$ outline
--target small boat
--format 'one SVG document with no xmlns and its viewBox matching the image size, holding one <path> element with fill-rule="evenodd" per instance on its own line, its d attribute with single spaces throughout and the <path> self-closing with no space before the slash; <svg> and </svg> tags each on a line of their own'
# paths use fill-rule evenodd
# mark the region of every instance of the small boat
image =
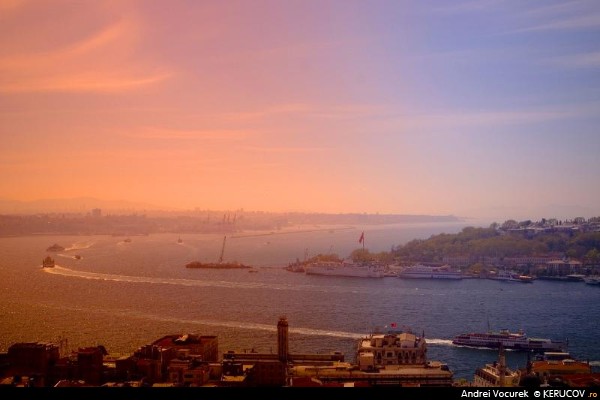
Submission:
<svg viewBox="0 0 600 400">
<path fill-rule="evenodd" d="M 73 258 L 77 260 L 79 260 L 83 257 L 82 256 L 77 254 L 78 255 L 74 255 Z"/>
<path fill-rule="evenodd" d="M 534 283 L 532 282 L 536 279 L 535 278 L 529 275 L 519 275 L 515 278 L 520 282 L 527 283 Z"/>
<path fill-rule="evenodd" d="M 570 274 L 565 276 L 565 280 L 571 282 L 581 282 L 585 280 L 585 275 L 579 274 Z"/>
<path fill-rule="evenodd" d="M 593 285 L 600 286 L 600 276 L 592 276 L 584 278 L 585 283 L 589 285 Z"/>
<path fill-rule="evenodd" d="M 46 249 L 47 251 L 52 252 L 64 251 L 65 249 L 65 248 L 55 243 Z"/>
<path fill-rule="evenodd" d="M 55 267 L 55 261 L 49 255 L 42 260 L 42 268 L 51 268 Z"/>
<path fill-rule="evenodd" d="M 505 282 L 511 282 L 532 283 L 535 279 L 531 276 L 505 270 L 501 270 L 503 271 L 498 272 L 497 276 L 493 279 Z"/>
<path fill-rule="evenodd" d="M 179 237 L 177 242 L 178 244 L 182 244 L 183 242 L 184 241 L 180 238 L 182 237 Z"/>
<path fill-rule="evenodd" d="M 122 241 L 126 243 L 131 243 L 132 239 L 131 241 L 131 238 L 127 238 Z"/>
</svg>

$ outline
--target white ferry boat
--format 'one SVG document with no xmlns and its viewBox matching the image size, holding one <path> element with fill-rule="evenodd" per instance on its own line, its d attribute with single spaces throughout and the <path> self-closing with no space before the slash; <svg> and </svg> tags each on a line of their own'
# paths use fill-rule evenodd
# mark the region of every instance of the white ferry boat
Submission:
<svg viewBox="0 0 600 400">
<path fill-rule="evenodd" d="M 361 264 L 342 261 L 343 262 L 322 261 L 308 264 L 304 266 L 305 274 L 310 275 L 341 276 L 348 277 L 379 278 L 384 278 L 384 270 L 383 266 L 373 263 Z"/>
<path fill-rule="evenodd" d="M 454 279 L 452 280 L 462 279 L 463 277 L 460 271 L 451 270 L 448 265 L 440 266 L 436 267 L 417 264 L 403 269 L 398 275 L 399 278 L 418 279 Z"/>
<path fill-rule="evenodd" d="M 542 352 L 564 351 L 568 345 L 568 341 L 557 341 L 549 339 L 537 338 L 529 338 L 523 331 L 511 332 L 503 328 L 500 332 L 474 333 L 470 333 L 458 335 L 453 339 L 452 343 L 456 345 L 481 348 L 487 348 L 498 349 L 501 347 L 505 349 Z"/>
</svg>

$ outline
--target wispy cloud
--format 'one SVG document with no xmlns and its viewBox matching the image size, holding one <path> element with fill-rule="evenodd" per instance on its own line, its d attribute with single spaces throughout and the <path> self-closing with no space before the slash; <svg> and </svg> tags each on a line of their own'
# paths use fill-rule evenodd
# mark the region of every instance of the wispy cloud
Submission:
<svg viewBox="0 0 600 400">
<path fill-rule="evenodd" d="M 547 62 L 553 65 L 565 67 L 570 68 L 600 68 L 600 51 L 595 52 L 585 53 L 567 55 L 556 57 L 550 58 Z"/>
<path fill-rule="evenodd" d="M 559 30 L 570 30 L 593 29 L 600 29 L 600 13 L 591 14 L 568 17 L 555 17 L 550 21 L 527 27 L 516 30 L 515 32 L 525 32 Z"/>
<path fill-rule="evenodd" d="M 521 28 L 515 30 L 511 33 L 546 31 L 570 31 L 579 30 L 600 29 L 600 13 L 597 0 L 578 0 L 576 1 L 545 2 L 535 3 L 532 5 L 525 3 L 521 4 L 517 18 L 521 20 Z"/>
<path fill-rule="evenodd" d="M 238 121 L 259 121 L 278 116 L 296 116 L 312 118 L 338 119 L 342 120 L 375 117 L 388 115 L 394 107 L 388 105 L 370 104 L 335 104 L 331 105 L 321 104 L 286 104 L 268 107 L 251 111 L 242 111 L 234 113 L 227 113 L 218 115 L 222 120 L 231 122 Z"/>
<path fill-rule="evenodd" d="M 3 0 L 1 1 L 0 2 L 0 12 L 8 12 L 18 8 L 24 4 L 26 0 Z"/>
<path fill-rule="evenodd" d="M 122 20 L 105 26 L 90 36 L 73 38 L 70 44 L 53 48 L 40 52 L 0 53 L 0 92 L 8 93 L 29 92 L 121 92 L 158 83 L 168 78 L 173 73 L 160 66 L 147 66 L 133 57 L 139 26 L 134 20 Z"/>
<path fill-rule="evenodd" d="M 129 91 L 136 88 L 150 85 L 164 80 L 171 75 L 165 72 L 159 72 L 154 75 L 140 77 L 130 76 L 120 76 L 112 77 L 105 75 L 94 73 L 80 73 L 69 76 L 52 76 L 48 77 L 36 76 L 22 76 L 17 79 L 12 79 L 6 77 L 0 79 L 0 92 L 7 93 L 38 92 L 98 92 L 100 93 Z"/>
<path fill-rule="evenodd" d="M 474 1 L 454 2 L 449 2 L 443 6 L 434 8 L 434 11 L 444 13 L 460 13 L 467 12 L 486 11 L 495 6 L 502 3 L 502 0 L 472 0 Z"/>
<path fill-rule="evenodd" d="M 170 140 L 176 139 L 183 140 L 199 140 L 228 141 L 244 139 L 256 133 L 255 131 L 244 129 L 191 129 L 183 130 L 166 128 L 150 127 L 144 127 L 140 129 L 123 133 L 123 136 L 132 138 L 141 139 Z"/>
<path fill-rule="evenodd" d="M 267 107 L 257 110 L 233 112 L 220 114 L 219 117 L 227 121 L 236 121 L 249 120 L 262 119 L 273 116 L 280 115 L 304 113 L 311 111 L 312 107 L 307 104 L 285 104 Z"/>
<path fill-rule="evenodd" d="M 248 151 L 266 153 L 317 153 L 329 150 L 325 148 L 313 147 L 270 147 L 262 146 L 264 147 L 252 146 L 246 146 L 242 149 Z"/>
<path fill-rule="evenodd" d="M 401 127 L 403 131 L 409 132 L 413 129 L 433 129 L 447 131 L 457 128 L 472 127 L 485 127 L 515 125 L 524 125 L 548 121 L 598 115 L 600 111 L 600 104 L 592 103 L 592 104 L 569 107 L 521 110 L 493 111 L 458 111 L 409 115 L 398 115 L 387 120 L 391 127 Z"/>
</svg>

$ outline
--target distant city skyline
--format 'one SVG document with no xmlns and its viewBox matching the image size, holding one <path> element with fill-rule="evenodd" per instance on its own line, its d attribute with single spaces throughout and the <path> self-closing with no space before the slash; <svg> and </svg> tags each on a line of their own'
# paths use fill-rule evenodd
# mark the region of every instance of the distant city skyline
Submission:
<svg viewBox="0 0 600 400">
<path fill-rule="evenodd" d="M 357 1 L 170 1 L 86 2 L 9 0 L 0 2 L 0 200 L 28 201 L 85 197 L 150 204 L 162 208 L 317 212 L 446 215 L 493 220 L 590 217 L 600 215 L 600 46 L 600 4 L 595 1 Z"/>
</svg>

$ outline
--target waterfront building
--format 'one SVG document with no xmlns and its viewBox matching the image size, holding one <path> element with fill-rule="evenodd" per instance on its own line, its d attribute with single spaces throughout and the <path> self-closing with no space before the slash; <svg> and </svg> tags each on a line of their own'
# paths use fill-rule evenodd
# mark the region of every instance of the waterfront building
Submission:
<svg viewBox="0 0 600 400">
<path fill-rule="evenodd" d="M 281 317 L 278 322 L 277 329 L 278 334 L 277 338 L 278 348 L 278 360 L 282 363 L 287 363 L 288 359 L 289 351 L 288 326 L 288 322 L 285 317 Z"/>
<path fill-rule="evenodd" d="M 426 356 L 427 350 L 424 335 L 420 337 L 410 332 L 390 332 L 372 334 L 358 340 L 357 355 L 358 366 L 342 362 L 336 362 L 329 365 L 298 365 L 290 369 L 290 386 L 297 386 L 307 385 L 312 386 L 319 384 L 325 386 L 409 386 L 413 387 L 428 386 L 453 386 L 453 374 L 444 363 L 436 361 L 428 361 Z"/>
<path fill-rule="evenodd" d="M 106 353 L 103 347 L 98 346 L 96 347 L 92 347 L 80 348 L 77 353 L 77 379 L 85 382 L 90 385 L 98 386 L 102 383 L 103 377 L 103 358 Z"/>
<path fill-rule="evenodd" d="M 297 354 L 289 352 L 289 326 L 286 316 L 281 316 L 277 325 L 277 354 L 252 352 L 239 352 L 230 350 L 223 354 L 223 371 L 221 383 L 226 386 L 287 386 L 288 369 L 298 365 L 332 365 L 336 362 L 344 361 L 344 355 L 338 351 L 328 354 Z"/>
<path fill-rule="evenodd" d="M 453 385 L 453 374 L 443 363 L 431 361 L 425 364 L 387 365 L 375 370 L 363 371 L 359 370 L 356 365 L 338 362 L 328 365 L 303 365 L 295 366 L 290 369 L 288 381 L 290 386 L 390 386 L 413 387 L 448 387 Z"/>
<path fill-rule="evenodd" d="M 277 327 L 277 353 L 238 352 L 230 351 L 223 354 L 223 362 L 209 362 L 218 350 L 216 336 L 168 335 L 138 349 L 130 356 L 109 356 L 103 346 L 82 348 L 60 359 L 58 346 L 39 343 L 29 343 L 13 345 L 0 361 L 5 360 L 7 370 L 15 375 L 0 383 L 15 386 L 52 386 L 57 382 L 64 386 L 82 385 L 103 386 L 220 386 L 267 387 L 316 385 L 327 386 L 451 386 L 453 374 L 444 363 L 427 361 L 425 339 L 409 332 L 372 335 L 359 341 L 358 351 L 362 358 L 359 366 L 344 362 L 344 355 L 338 351 L 327 354 L 298 354 L 289 352 L 289 335 L 287 318 L 280 317 Z"/>
<path fill-rule="evenodd" d="M 426 343 L 424 337 L 419 337 L 412 333 L 408 332 L 395 333 L 395 331 L 383 334 L 372 334 L 364 338 L 359 340 L 357 355 L 358 366 L 361 371 L 373 370 L 385 365 L 414 365 L 418 364 L 423 365 L 426 363 Z"/>
<path fill-rule="evenodd" d="M 286 364 L 279 361 L 262 360 L 255 363 L 246 371 L 246 382 L 247 386 L 253 386 L 276 387 L 285 386 L 287 377 L 287 368 Z"/>
<path fill-rule="evenodd" d="M 546 383 L 552 380 L 561 379 L 563 375 L 586 374 L 592 374 L 592 369 L 589 362 L 576 360 L 572 358 L 570 354 L 565 352 L 546 352 L 541 359 L 536 360 L 530 363 L 529 368 L 532 373 L 539 377 L 541 381 Z"/>
<path fill-rule="evenodd" d="M 6 375 L 11 376 L 26 376 L 30 378 L 30 384 L 34 386 L 45 386 L 50 380 L 52 372 L 52 368 L 56 363 L 60 357 L 58 346 L 51 343 L 32 342 L 28 343 L 18 343 L 11 345 L 8 349 L 7 357 L 8 365 Z"/>
<path fill-rule="evenodd" d="M 166 382 L 169 378 L 169 366 L 171 361 L 178 358 L 183 360 L 192 359 L 206 363 L 218 361 L 218 340 L 216 336 L 202 336 L 190 334 L 177 335 L 166 335 L 150 344 L 140 347 L 129 360 L 119 360 L 116 366 L 116 372 L 119 377 L 125 375 L 130 379 L 140 379 L 144 378 L 151 384 L 158 382 Z"/>
<path fill-rule="evenodd" d="M 184 359 L 178 358 L 171 360 L 168 366 L 168 370 L 169 382 L 181 386 L 199 386 L 203 385 L 209 381 L 210 373 L 210 368 L 208 363 L 203 362 L 196 358 L 189 357 Z"/>
<path fill-rule="evenodd" d="M 582 265 L 582 261 L 572 260 L 553 260 L 546 263 L 545 273 L 556 276 L 564 276 L 570 274 L 580 274 L 583 272 Z"/>
<path fill-rule="evenodd" d="M 174 349 L 178 351 L 182 351 L 189 355 L 199 356 L 202 361 L 211 362 L 217 362 L 219 358 L 218 345 L 218 340 L 217 336 L 202 336 L 190 334 L 185 334 L 181 335 L 168 335 L 161 338 L 152 343 L 153 346 L 157 346 L 161 348 L 165 348 Z"/>
<path fill-rule="evenodd" d="M 519 371 L 512 370 L 506 366 L 506 361 L 503 347 L 502 349 L 500 347 L 498 360 L 477 369 L 474 376 L 473 386 L 480 387 L 515 387 L 520 385 L 521 375 Z"/>
</svg>

